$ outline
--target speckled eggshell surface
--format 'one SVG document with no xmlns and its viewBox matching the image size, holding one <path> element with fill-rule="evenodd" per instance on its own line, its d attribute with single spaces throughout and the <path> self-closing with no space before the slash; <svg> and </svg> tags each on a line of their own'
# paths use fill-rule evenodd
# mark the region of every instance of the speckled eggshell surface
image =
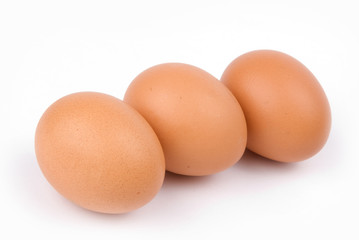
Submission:
<svg viewBox="0 0 359 240">
<path fill-rule="evenodd" d="M 232 93 L 217 79 L 205 71 L 191 65 L 180 63 L 166 63 L 154 66 L 142 72 L 132 81 L 125 94 L 124 101 L 140 112 L 153 128 L 159 138 L 164 151 L 167 170 L 179 174 L 197 176 L 213 174 L 221 171 L 235 164 L 241 157 L 245 149 L 247 134 L 245 119 L 241 108 Z"/>
<path fill-rule="evenodd" d="M 302 63 L 290 56 L 281 52 L 269 50 L 257 50 L 242 55 L 237 58 L 227 67 L 220 79 L 232 92 L 242 107 L 246 118 L 248 130 L 248 138 L 247 147 L 254 152 L 265 157 L 282 162 L 295 162 L 310 158 L 323 147 L 329 135 L 331 124 L 331 111 L 326 95 L 315 77 Z"/>
<path fill-rule="evenodd" d="M 124 213 L 138 208 L 149 202 L 161 188 L 165 172 L 165 165 L 163 152 L 158 139 L 151 127 L 138 112 L 117 98 L 104 94 L 92 92 L 82 92 L 66 96 L 53 103 L 45 112 L 41 118 L 36 129 L 35 144 L 36 155 L 40 167 L 46 178 L 57 191 L 73 202 L 87 209 L 98 212 L 109 213 Z"/>
</svg>

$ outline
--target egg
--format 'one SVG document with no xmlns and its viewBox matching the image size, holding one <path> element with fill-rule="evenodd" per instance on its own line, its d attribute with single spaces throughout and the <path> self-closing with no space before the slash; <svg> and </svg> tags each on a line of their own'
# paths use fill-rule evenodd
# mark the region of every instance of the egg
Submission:
<svg viewBox="0 0 359 240">
<path fill-rule="evenodd" d="M 247 122 L 248 132 L 247 148 L 254 152 L 270 159 L 282 162 L 294 162 L 308 159 L 317 153 L 326 143 L 331 127 L 331 111 L 326 95 L 317 79 L 304 65 L 294 58 L 284 53 L 271 50 L 258 50 L 241 55 L 228 65 L 220 79 L 232 92 L 242 107 Z"/>
<path fill-rule="evenodd" d="M 124 101 L 139 111 L 150 124 L 156 133 L 163 148 L 166 162 L 166 169 L 171 172 L 184 175 L 197 176 L 210 175 L 221 171 L 235 164 L 241 157 L 245 149 L 247 136 L 246 124 L 242 109 L 230 91 L 218 80 L 206 71 L 191 65 L 180 63 L 164 63 L 150 68 L 139 74 L 128 87 L 124 97 Z"/>
<path fill-rule="evenodd" d="M 131 211 L 144 205 L 152 199 L 160 189 L 164 180 L 165 168 L 164 155 L 159 141 L 153 130 L 143 117 L 131 107 L 117 98 L 105 94 L 93 92 L 81 92 L 68 95 L 58 100 L 49 107 L 42 116 L 37 127 L 35 137 L 35 149 L 38 163 L 44 175 L 50 184 L 63 196 L 79 206 L 96 212 L 109 213 L 122 213 Z"/>
</svg>

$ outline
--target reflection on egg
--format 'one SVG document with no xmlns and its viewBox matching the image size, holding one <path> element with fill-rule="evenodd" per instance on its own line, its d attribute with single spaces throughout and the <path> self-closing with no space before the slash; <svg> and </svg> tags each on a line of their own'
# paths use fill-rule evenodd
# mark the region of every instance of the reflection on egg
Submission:
<svg viewBox="0 0 359 240">
<path fill-rule="evenodd" d="M 245 119 L 241 107 L 228 89 L 219 81 L 208 73 L 194 66 L 178 63 L 166 63 L 149 68 L 137 76 L 130 85 L 123 100 L 140 112 L 153 128 L 159 138 L 164 151 L 167 170 L 179 174 L 196 176 L 214 174 L 231 166 L 239 160 L 245 149 L 247 134 Z"/>
<path fill-rule="evenodd" d="M 330 107 L 325 93 L 314 75 L 302 64 L 292 57 L 280 52 L 268 50 L 257 50 L 238 57 L 229 65 L 222 75 L 221 80 L 232 92 L 242 107 L 247 121 L 248 133 L 247 147 L 254 152 L 268 158 L 283 162 L 293 162 L 306 159 L 317 153 L 324 145 L 330 132 L 331 120 Z"/>
<path fill-rule="evenodd" d="M 141 115 L 131 107 L 116 98 L 105 94 L 90 92 L 83 92 L 69 95 L 58 100 L 48 108 L 41 118 L 36 129 L 35 144 L 36 155 L 40 167 L 46 178 L 57 191 L 73 202 L 83 207 L 94 211 L 106 213 L 123 213 L 139 208 L 151 200 L 162 186 L 165 170 L 164 154 L 158 139 L 153 130 Z"/>
</svg>

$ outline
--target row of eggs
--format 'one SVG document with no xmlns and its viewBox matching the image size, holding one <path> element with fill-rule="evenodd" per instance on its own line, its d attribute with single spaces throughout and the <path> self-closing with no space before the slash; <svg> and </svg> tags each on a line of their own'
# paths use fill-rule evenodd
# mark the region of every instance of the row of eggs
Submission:
<svg viewBox="0 0 359 240">
<path fill-rule="evenodd" d="M 207 72 L 191 65 L 179 63 L 167 63 L 154 66 L 140 73 L 129 86 L 122 101 L 110 95 L 94 92 L 81 92 L 68 95 L 56 101 L 45 111 L 38 124 L 35 136 L 35 150 L 39 166 L 49 183 L 60 193 L 71 201 L 89 210 L 105 213 L 122 213 L 131 211 L 144 205 L 153 199 L 162 186 L 166 170 L 178 174 L 193 176 L 202 176 L 217 173 L 234 165 L 242 156 L 246 148 L 269 159 L 282 162 L 295 162 L 310 158 L 324 146 L 330 132 L 331 116 L 328 100 L 320 84 L 311 72 L 297 60 L 287 54 L 270 50 L 257 50 L 239 56 L 227 67 L 219 81 Z"/>
</svg>

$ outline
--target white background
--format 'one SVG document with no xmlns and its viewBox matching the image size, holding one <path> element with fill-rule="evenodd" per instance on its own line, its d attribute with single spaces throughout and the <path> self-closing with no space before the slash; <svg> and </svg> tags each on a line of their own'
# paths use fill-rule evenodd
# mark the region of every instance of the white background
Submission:
<svg viewBox="0 0 359 240">
<path fill-rule="evenodd" d="M 358 107 L 359 77 L 359 8 L 356 1 L 161 1 L 20 1 L 0 0 L 0 99 L 1 113 L 0 122 L 0 199 L 1 239 L 210 239 L 358 239 L 359 211 Z M 167 174 L 163 187 L 154 200 L 139 210 L 123 215 L 104 215 L 81 209 L 60 196 L 46 181 L 37 164 L 34 152 L 34 134 L 37 122 L 47 107 L 60 97 L 78 91 L 95 91 L 107 93 L 121 98 L 130 82 L 138 73 L 153 65 L 166 62 L 185 62 L 199 67 L 219 78 L 227 65 L 236 57 L 248 51 L 265 48 L 282 51 L 295 57 L 307 66 L 316 76 L 326 92 L 332 108 L 333 123 L 330 138 L 321 152 L 309 160 L 294 164 L 281 164 L 247 153 L 239 163 L 224 172 L 209 177 L 193 178 Z"/>
</svg>

